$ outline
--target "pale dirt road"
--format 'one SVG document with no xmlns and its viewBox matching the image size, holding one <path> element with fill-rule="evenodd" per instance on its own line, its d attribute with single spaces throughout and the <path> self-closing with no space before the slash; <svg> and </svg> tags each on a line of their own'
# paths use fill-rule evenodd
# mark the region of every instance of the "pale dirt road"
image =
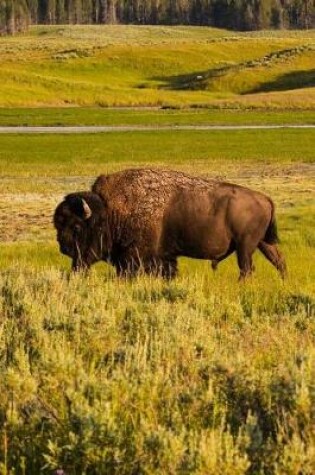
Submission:
<svg viewBox="0 0 315 475">
<path fill-rule="evenodd" d="M 0 134 L 76 134 L 99 133 L 146 131 L 155 132 L 162 131 L 193 131 L 191 130 L 202 131 L 249 130 L 262 130 L 285 129 L 315 129 L 315 124 L 297 125 L 283 124 L 281 125 L 179 125 L 153 126 L 155 125 L 145 126 L 63 126 L 54 126 L 38 127 L 28 126 L 0 127 Z"/>
</svg>

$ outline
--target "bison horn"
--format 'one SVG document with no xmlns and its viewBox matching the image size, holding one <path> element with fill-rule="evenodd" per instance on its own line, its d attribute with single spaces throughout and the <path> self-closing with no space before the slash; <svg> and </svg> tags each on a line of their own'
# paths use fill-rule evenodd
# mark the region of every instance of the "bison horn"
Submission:
<svg viewBox="0 0 315 475">
<path fill-rule="evenodd" d="M 92 212 L 89 206 L 85 200 L 83 199 L 82 198 L 83 215 L 85 216 L 83 216 L 85 220 L 89 219 L 92 215 Z"/>
</svg>

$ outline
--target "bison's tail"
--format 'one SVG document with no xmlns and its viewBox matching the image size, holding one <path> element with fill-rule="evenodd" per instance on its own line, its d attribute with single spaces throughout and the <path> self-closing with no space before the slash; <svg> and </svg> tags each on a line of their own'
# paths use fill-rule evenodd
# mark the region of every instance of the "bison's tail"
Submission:
<svg viewBox="0 0 315 475">
<path fill-rule="evenodd" d="M 279 243 L 279 239 L 278 235 L 277 226 L 275 215 L 275 207 L 272 201 L 270 200 L 271 205 L 272 209 L 270 222 L 267 229 L 265 234 L 264 241 L 268 244 L 274 244 Z"/>
</svg>

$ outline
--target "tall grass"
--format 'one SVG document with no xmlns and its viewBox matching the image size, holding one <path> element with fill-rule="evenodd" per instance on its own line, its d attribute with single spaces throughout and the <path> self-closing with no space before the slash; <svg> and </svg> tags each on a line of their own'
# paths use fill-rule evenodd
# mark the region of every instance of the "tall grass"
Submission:
<svg viewBox="0 0 315 475">
<path fill-rule="evenodd" d="M 289 258 L 291 278 L 285 285 L 260 259 L 256 277 L 245 286 L 237 286 L 235 263 L 226 263 L 214 277 L 206 267 L 194 270 L 184 261 L 180 277 L 171 283 L 143 276 L 130 282 L 117 280 L 102 268 L 95 268 L 89 277 L 69 276 L 65 271 L 47 265 L 37 271 L 31 264 L 22 267 L 17 263 L 1 274 L 0 306 L 2 315 L 0 336 L 1 380 L 0 418 L 2 422 L 0 456 L 2 473 L 49 473 L 58 468 L 72 474 L 93 473 L 137 474 L 141 473 L 252 474 L 262 473 L 279 474 L 312 474 L 315 468 L 314 447 L 313 381 L 315 364 L 314 339 L 315 295 L 310 289 L 314 276 L 310 264 L 296 262 L 297 275 L 292 267 L 300 249 Z M 304 287 L 296 287 L 302 268 Z"/>
</svg>

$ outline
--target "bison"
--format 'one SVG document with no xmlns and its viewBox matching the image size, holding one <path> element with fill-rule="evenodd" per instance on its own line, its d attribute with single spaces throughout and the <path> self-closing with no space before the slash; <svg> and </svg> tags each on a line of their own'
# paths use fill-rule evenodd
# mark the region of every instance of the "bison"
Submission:
<svg viewBox="0 0 315 475">
<path fill-rule="evenodd" d="M 61 252 L 71 257 L 73 270 L 87 269 L 96 262 L 101 260 L 111 263 L 119 275 L 132 276 L 140 271 L 159 274 L 167 278 L 175 277 L 177 270 L 177 258 L 181 256 L 212 261 L 212 267 L 216 268 L 217 264 L 236 251 L 241 280 L 252 273 L 252 256 L 257 247 L 284 277 L 286 270 L 285 260 L 277 246 L 278 241 L 274 205 L 269 197 L 259 192 L 231 183 L 191 176 L 177 171 L 152 169 L 129 169 L 112 174 L 98 176 L 90 191 L 69 194 L 57 207 L 54 216 L 54 223 Z"/>
</svg>

